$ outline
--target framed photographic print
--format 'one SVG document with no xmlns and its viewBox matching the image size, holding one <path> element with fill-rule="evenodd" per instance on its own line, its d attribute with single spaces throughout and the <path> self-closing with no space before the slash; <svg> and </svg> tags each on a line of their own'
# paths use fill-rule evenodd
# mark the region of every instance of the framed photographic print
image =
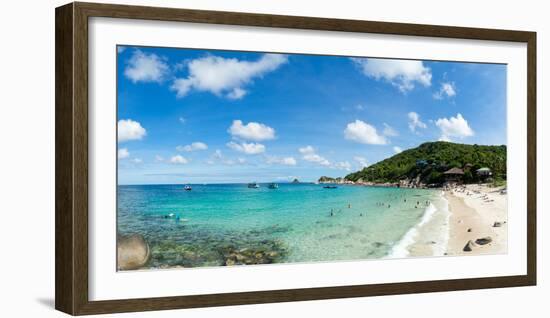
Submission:
<svg viewBox="0 0 550 318">
<path fill-rule="evenodd" d="M 71 3 L 56 9 L 56 309 L 75 315 L 199 307 L 536 285 L 536 34 L 532 32 L 347 20 L 83 3 Z"/>
</svg>

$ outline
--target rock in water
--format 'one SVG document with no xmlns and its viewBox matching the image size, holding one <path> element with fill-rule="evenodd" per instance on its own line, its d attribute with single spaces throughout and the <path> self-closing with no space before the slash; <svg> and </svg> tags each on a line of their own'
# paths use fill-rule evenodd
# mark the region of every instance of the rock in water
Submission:
<svg viewBox="0 0 550 318">
<path fill-rule="evenodd" d="M 472 251 L 475 246 L 475 243 L 471 240 L 469 240 L 463 249 L 463 251 L 468 252 Z"/>
<path fill-rule="evenodd" d="M 476 239 L 475 243 L 479 245 L 485 245 L 491 242 L 492 242 L 492 238 L 489 236 L 486 237 L 477 239 Z"/>
<path fill-rule="evenodd" d="M 133 234 L 128 236 L 119 236 L 117 242 L 117 266 L 119 270 L 134 270 L 143 267 L 149 260 L 151 255 L 149 245 L 141 234 Z"/>
</svg>

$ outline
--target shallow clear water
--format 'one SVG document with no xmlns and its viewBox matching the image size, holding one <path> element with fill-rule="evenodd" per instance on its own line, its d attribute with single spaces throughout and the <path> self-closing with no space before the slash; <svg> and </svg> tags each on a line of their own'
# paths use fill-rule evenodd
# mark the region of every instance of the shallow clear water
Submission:
<svg viewBox="0 0 550 318">
<path fill-rule="evenodd" d="M 118 233 L 122 235 L 134 233 L 142 234 L 151 246 L 152 258 L 148 266 L 154 268 L 181 266 L 188 267 L 245 264 L 351 260 L 386 257 L 407 231 L 421 220 L 429 201 L 439 200 L 438 191 L 431 190 L 352 186 L 340 185 L 335 189 L 324 189 L 323 185 L 307 184 L 280 184 L 278 189 L 269 189 L 265 183 L 258 189 L 250 189 L 244 184 L 215 184 L 209 185 L 193 185 L 193 191 L 184 191 L 182 185 L 118 185 Z"/>
</svg>

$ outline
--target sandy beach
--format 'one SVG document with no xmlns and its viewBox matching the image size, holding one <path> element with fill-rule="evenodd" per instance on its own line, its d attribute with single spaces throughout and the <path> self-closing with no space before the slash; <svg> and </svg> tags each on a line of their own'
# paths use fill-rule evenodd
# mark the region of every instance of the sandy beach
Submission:
<svg viewBox="0 0 550 318">
<path fill-rule="evenodd" d="M 445 196 L 449 203 L 449 208 L 451 215 L 449 222 L 449 239 L 447 251 L 448 255 L 493 254 L 502 254 L 507 252 L 507 194 L 501 194 L 502 187 L 493 188 L 482 185 L 469 185 L 445 192 Z M 465 247 L 469 241 L 474 242 L 471 246 L 471 251 L 465 251 Z M 483 244 L 484 242 L 479 239 L 490 237 L 490 242 Z"/>
<path fill-rule="evenodd" d="M 429 220 L 417 228 L 415 242 L 408 247 L 409 255 L 415 257 L 430 256 L 461 255 L 501 254 L 507 252 L 507 194 L 501 194 L 502 187 L 491 188 L 486 185 L 476 185 L 461 186 L 443 191 L 444 200 Z"/>
</svg>

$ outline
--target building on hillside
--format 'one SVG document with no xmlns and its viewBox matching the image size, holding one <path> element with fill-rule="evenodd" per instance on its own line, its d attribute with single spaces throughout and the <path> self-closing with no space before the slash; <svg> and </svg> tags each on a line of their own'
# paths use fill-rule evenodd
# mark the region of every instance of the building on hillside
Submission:
<svg viewBox="0 0 550 318">
<path fill-rule="evenodd" d="M 492 176 L 492 171 L 488 167 L 485 167 L 478 169 L 476 172 L 479 177 L 483 179 L 485 179 Z"/>
<path fill-rule="evenodd" d="M 443 174 L 447 183 L 462 183 L 464 174 L 464 172 L 462 169 L 454 167 L 444 172 Z"/>
<path fill-rule="evenodd" d="M 426 160 L 422 159 L 418 160 L 416 160 L 416 166 L 422 168 L 426 167 L 428 164 L 428 162 Z"/>
</svg>

